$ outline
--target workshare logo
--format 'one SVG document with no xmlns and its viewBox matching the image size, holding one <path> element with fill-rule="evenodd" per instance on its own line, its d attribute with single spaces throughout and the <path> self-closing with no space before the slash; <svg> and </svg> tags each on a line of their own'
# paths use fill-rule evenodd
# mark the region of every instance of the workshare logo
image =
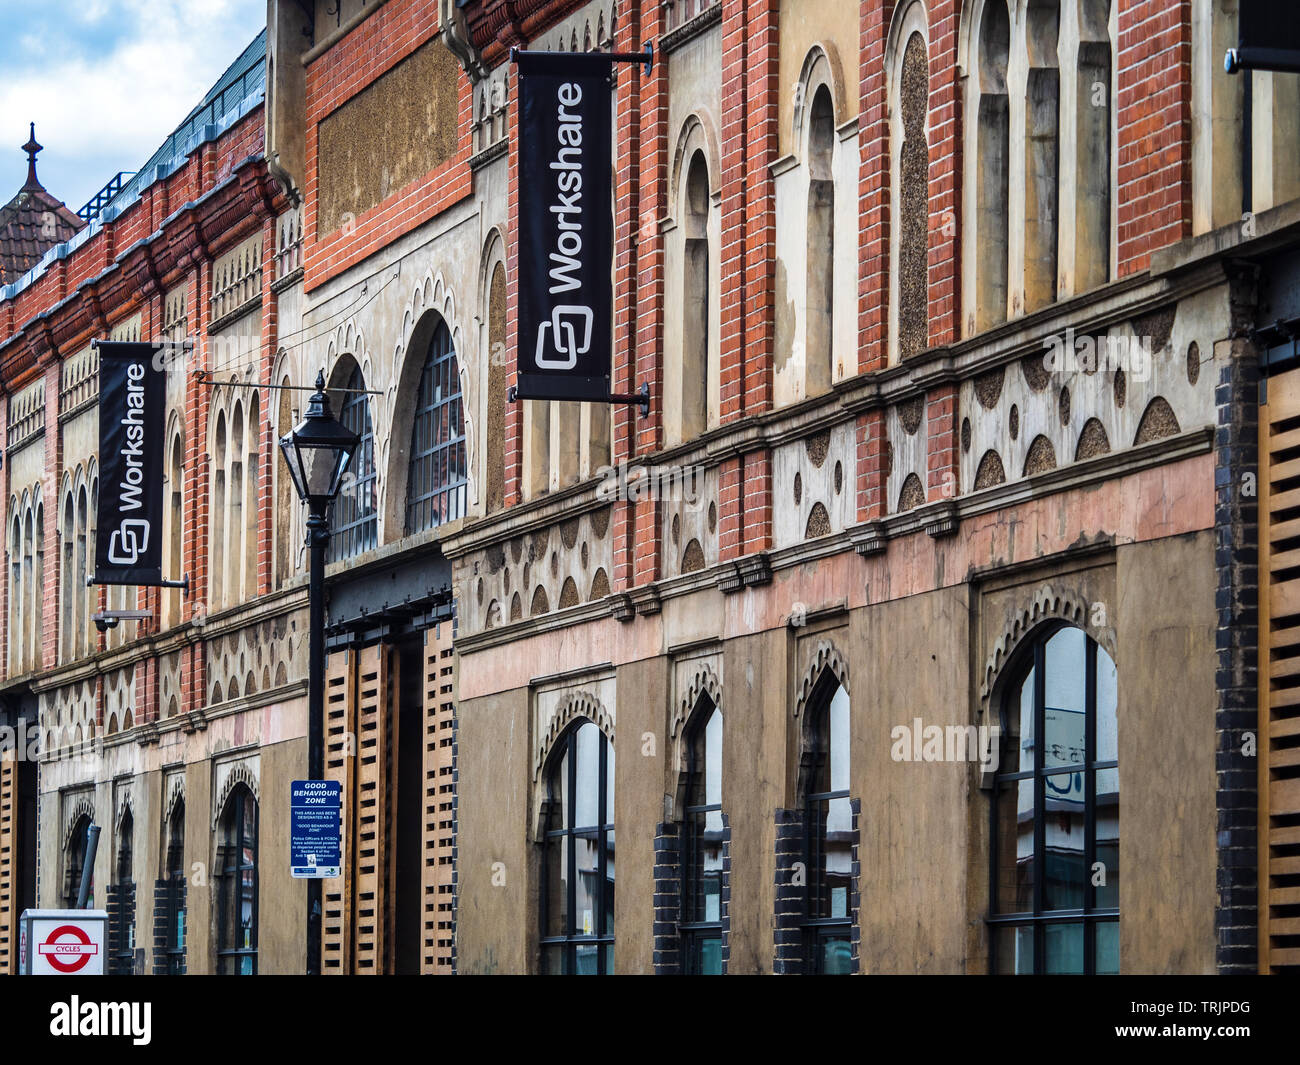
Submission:
<svg viewBox="0 0 1300 1065">
<path fill-rule="evenodd" d="M 549 294 L 554 296 L 581 291 L 584 273 L 583 134 L 582 87 L 575 82 L 564 82 L 558 88 L 556 124 L 557 151 L 548 168 L 556 173 L 554 201 L 547 208 L 555 220 L 556 231 L 553 250 L 549 252 Z M 551 316 L 538 325 L 535 361 L 539 368 L 551 370 L 569 370 L 577 365 L 578 358 L 590 349 L 594 309 L 584 304 L 560 304 L 553 307 Z"/>
<path fill-rule="evenodd" d="M 146 519 L 128 518 L 121 521 L 118 529 L 114 530 L 111 537 L 108 556 L 110 562 L 116 565 L 134 566 L 147 550 L 150 533 L 150 524 Z"/>
<path fill-rule="evenodd" d="M 79 996 L 73 994 L 67 1002 L 56 1002 L 51 1005 L 50 1035 L 56 1037 L 129 1037 L 134 1045 L 143 1046 L 151 1043 L 151 1003 L 82 1001 Z"/>
</svg>

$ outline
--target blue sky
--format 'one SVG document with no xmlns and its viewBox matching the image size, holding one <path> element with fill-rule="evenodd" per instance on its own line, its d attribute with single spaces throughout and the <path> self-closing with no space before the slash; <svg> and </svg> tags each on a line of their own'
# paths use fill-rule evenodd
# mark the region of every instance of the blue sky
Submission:
<svg viewBox="0 0 1300 1065">
<path fill-rule="evenodd" d="M 137 170 L 265 24 L 266 0 L 0 0 L 0 205 L 8 200 L 26 179 L 26 156 L 18 149 L 28 138 L 28 123 L 35 120 L 37 139 L 45 148 L 38 158 L 38 172 L 44 186 L 76 211 L 117 172 Z"/>
</svg>

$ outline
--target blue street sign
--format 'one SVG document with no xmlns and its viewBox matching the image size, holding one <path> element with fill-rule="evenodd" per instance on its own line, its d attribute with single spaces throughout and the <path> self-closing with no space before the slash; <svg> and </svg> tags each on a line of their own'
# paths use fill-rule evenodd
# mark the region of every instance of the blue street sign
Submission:
<svg viewBox="0 0 1300 1065">
<path fill-rule="evenodd" d="M 341 870 L 342 853 L 341 840 L 341 784 L 335 781 L 295 780 L 291 785 L 290 820 L 290 851 L 291 875 L 295 878 L 320 878 L 339 877 Z"/>
</svg>

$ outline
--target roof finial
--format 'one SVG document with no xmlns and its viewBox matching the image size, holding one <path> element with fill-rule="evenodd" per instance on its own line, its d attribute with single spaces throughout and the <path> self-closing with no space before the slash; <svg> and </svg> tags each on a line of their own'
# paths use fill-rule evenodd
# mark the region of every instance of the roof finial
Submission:
<svg viewBox="0 0 1300 1065">
<path fill-rule="evenodd" d="M 30 134 L 29 141 L 21 147 L 27 153 L 29 168 L 25 188 L 41 188 L 36 172 L 36 155 L 44 148 L 35 140 L 34 127 L 34 121 L 30 125 Z"/>
</svg>

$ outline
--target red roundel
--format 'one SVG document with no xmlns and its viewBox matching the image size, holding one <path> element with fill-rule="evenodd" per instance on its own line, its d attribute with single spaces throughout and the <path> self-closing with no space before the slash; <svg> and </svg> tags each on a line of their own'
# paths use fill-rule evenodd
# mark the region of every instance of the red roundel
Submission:
<svg viewBox="0 0 1300 1065">
<path fill-rule="evenodd" d="M 50 965 L 60 972 L 67 973 L 75 973 L 85 967 L 98 950 L 84 930 L 75 925 L 63 925 L 53 929 L 45 941 L 38 946 L 39 953 L 47 958 Z"/>
</svg>

